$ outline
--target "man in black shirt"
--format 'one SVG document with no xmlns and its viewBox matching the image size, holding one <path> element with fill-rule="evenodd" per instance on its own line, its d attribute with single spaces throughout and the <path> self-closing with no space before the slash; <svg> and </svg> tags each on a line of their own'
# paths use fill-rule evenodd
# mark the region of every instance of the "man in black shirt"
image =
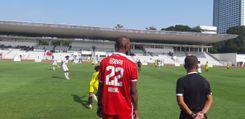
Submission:
<svg viewBox="0 0 245 119">
<path fill-rule="evenodd" d="M 188 74 L 178 79 L 177 83 L 176 90 L 177 101 L 181 109 L 180 115 L 179 119 L 207 119 L 207 115 L 206 114 L 210 108 L 212 104 L 213 100 L 212 99 L 212 94 L 210 86 L 208 81 L 197 73 L 198 64 L 198 60 L 196 56 L 187 56 L 185 59 L 185 64 L 184 66 Z"/>
</svg>

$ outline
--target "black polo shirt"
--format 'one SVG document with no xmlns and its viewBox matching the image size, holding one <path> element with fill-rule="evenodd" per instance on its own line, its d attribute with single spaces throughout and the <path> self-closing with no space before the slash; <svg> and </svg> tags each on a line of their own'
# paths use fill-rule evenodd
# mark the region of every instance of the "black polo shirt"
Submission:
<svg viewBox="0 0 245 119">
<path fill-rule="evenodd" d="M 176 89 L 176 95 L 179 96 L 183 96 L 184 98 L 184 100 L 187 105 L 193 112 L 197 112 L 202 111 L 203 108 L 205 104 L 206 99 L 207 101 L 207 96 L 212 94 L 210 86 L 208 81 L 203 77 L 195 72 L 191 72 L 193 73 L 189 73 L 185 76 L 178 79 Z"/>
</svg>

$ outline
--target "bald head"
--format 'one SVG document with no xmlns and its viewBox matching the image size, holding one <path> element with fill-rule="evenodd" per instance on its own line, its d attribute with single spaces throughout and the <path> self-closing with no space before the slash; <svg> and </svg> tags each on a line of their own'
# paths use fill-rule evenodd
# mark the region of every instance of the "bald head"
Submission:
<svg viewBox="0 0 245 119">
<path fill-rule="evenodd" d="M 130 47 L 130 41 L 128 37 L 125 36 L 121 36 L 123 37 L 120 37 L 116 39 L 115 48 L 117 52 L 120 52 L 125 54 L 129 51 Z"/>
</svg>

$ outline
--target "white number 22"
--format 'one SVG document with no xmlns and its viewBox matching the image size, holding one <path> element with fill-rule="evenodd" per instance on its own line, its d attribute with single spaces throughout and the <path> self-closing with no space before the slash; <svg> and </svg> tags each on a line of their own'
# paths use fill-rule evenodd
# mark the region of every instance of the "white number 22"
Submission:
<svg viewBox="0 0 245 119">
<path fill-rule="evenodd" d="M 123 83 L 118 80 L 118 79 L 122 78 L 124 73 L 124 69 L 121 67 L 107 66 L 106 69 L 106 71 L 111 71 L 111 73 L 106 76 L 106 85 L 116 86 L 120 86 L 121 88 L 122 84 Z M 119 73 L 119 74 L 115 76 L 115 75 L 118 71 Z M 112 80 L 109 79 L 111 78 L 114 77 L 114 79 Z"/>
</svg>

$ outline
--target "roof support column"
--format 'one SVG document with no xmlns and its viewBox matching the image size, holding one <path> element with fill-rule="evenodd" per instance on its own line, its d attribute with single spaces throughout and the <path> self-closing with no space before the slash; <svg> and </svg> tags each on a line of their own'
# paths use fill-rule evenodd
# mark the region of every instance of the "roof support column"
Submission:
<svg viewBox="0 0 245 119">
<path fill-rule="evenodd" d="M 132 49 L 135 49 L 135 44 L 133 44 L 132 47 Z"/>
<path fill-rule="evenodd" d="M 49 46 L 53 45 L 52 44 L 52 41 L 50 39 L 48 42 Z"/>
</svg>

